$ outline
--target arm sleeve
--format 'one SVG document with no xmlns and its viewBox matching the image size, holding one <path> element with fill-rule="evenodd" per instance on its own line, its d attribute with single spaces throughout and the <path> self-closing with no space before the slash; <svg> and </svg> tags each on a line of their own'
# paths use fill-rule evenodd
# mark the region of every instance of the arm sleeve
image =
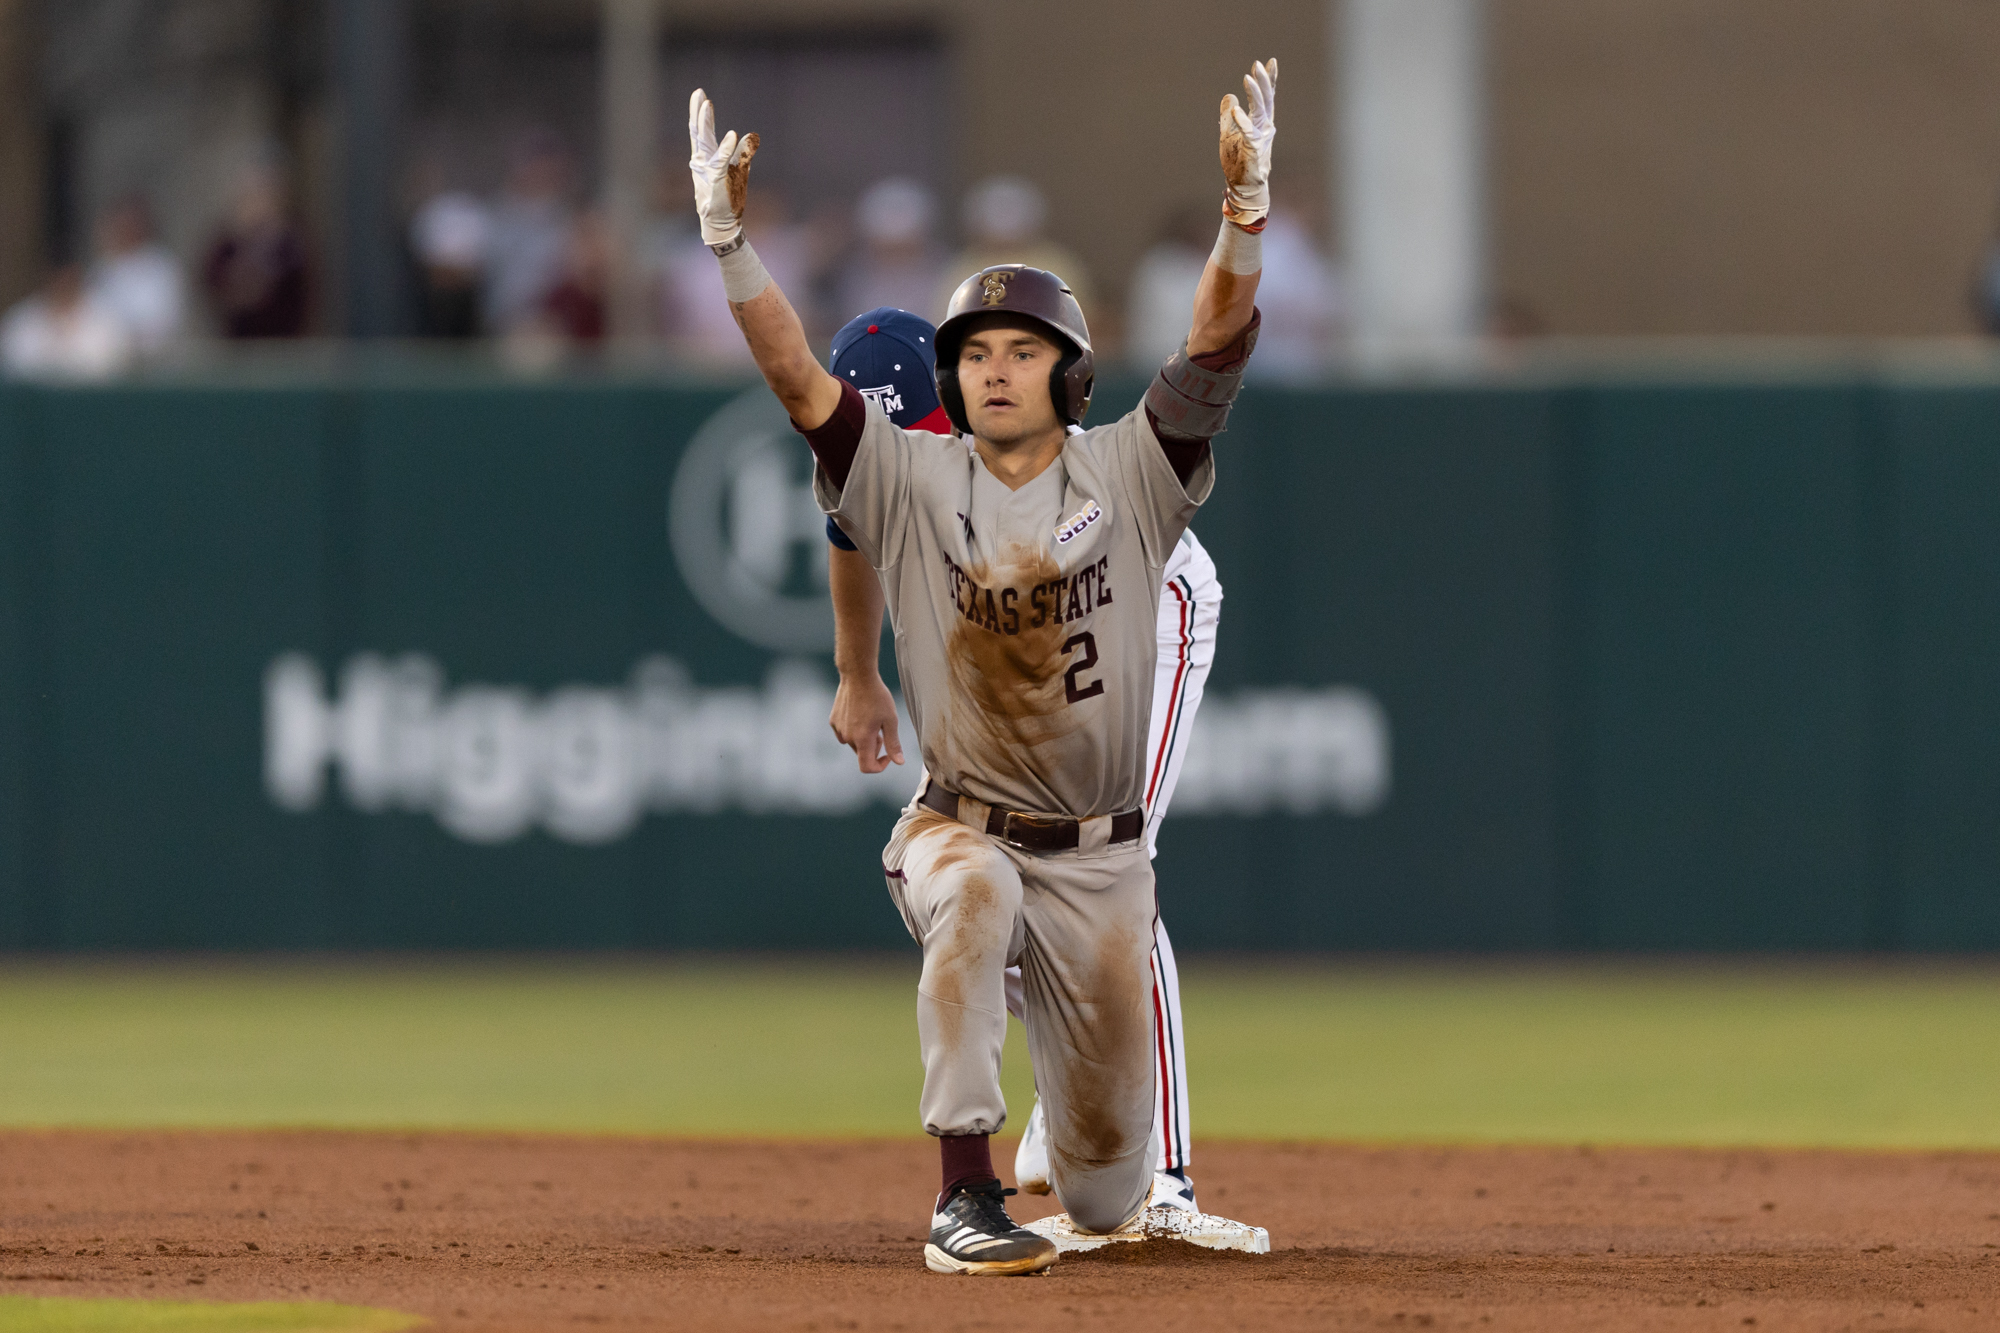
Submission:
<svg viewBox="0 0 2000 1333">
<path fill-rule="evenodd" d="M 803 433 L 816 456 L 812 493 L 821 510 L 830 518 L 829 539 L 840 545 L 839 532 L 880 571 L 899 558 L 914 470 L 926 465 L 933 455 L 957 445 L 944 437 L 906 432 L 893 425 L 877 408 L 871 407 L 851 385 L 844 385 L 841 405 L 823 426 Z"/>
<path fill-rule="evenodd" d="M 1159 435 L 1160 446 L 1176 476 L 1184 487 L 1188 484 L 1197 469 L 1210 455 L 1211 446 L 1208 440 L 1178 440 Z M 1158 434 L 1159 424 L 1149 408 L 1146 415 L 1149 423 Z"/>
<path fill-rule="evenodd" d="M 794 429 L 805 437 L 819 464 L 825 471 L 837 490 L 845 487 L 866 423 L 866 405 L 858 391 L 850 384 L 843 382 L 841 399 L 831 416 L 818 428 L 806 429 L 793 420 Z"/>
<path fill-rule="evenodd" d="M 829 516 L 826 520 L 826 533 L 829 543 L 838 549 L 853 552 L 859 549 L 839 526 L 836 520 Z"/>
</svg>

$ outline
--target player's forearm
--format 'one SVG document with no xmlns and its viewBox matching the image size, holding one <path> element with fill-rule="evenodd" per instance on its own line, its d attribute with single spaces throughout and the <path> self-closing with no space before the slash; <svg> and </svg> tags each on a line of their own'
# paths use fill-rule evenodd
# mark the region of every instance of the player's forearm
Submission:
<svg viewBox="0 0 2000 1333">
<path fill-rule="evenodd" d="M 1262 270 L 1261 234 L 1249 232 L 1232 222 L 1223 221 L 1216 246 L 1205 267 L 1196 295 L 1188 346 L 1189 356 L 1196 357 L 1222 350 L 1236 342 L 1251 323 Z"/>
<path fill-rule="evenodd" d="M 858 552 L 829 547 L 829 581 L 836 628 L 835 665 L 843 679 L 879 678 L 879 650 L 884 604 L 880 583 L 867 558 Z"/>
<path fill-rule="evenodd" d="M 798 425 L 811 431 L 828 421 L 840 399 L 840 386 L 814 357 L 800 320 L 787 298 L 757 260 L 753 249 L 746 243 L 722 260 L 731 311 L 765 380 Z"/>
<path fill-rule="evenodd" d="M 879 675 L 879 641 L 884 602 L 880 585 L 867 557 L 834 544 L 829 553 L 829 580 L 836 622 L 835 662 L 840 674 L 829 722 L 838 741 L 854 749 L 861 772 L 873 774 L 904 761 L 898 735 L 896 701 Z"/>
<path fill-rule="evenodd" d="M 1225 221 L 1197 292 L 1194 318 L 1186 348 L 1169 357 L 1143 400 L 1148 420 L 1181 484 L 1188 485 L 1208 455 L 1209 441 L 1222 433 L 1254 346 L 1260 318 L 1254 304 L 1261 273 L 1261 236 L 1233 222 Z"/>
</svg>

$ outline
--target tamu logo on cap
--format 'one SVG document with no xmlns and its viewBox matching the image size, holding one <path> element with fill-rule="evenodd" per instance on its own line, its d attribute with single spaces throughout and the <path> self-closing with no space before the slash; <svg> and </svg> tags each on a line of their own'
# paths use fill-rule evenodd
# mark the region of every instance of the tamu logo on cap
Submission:
<svg viewBox="0 0 2000 1333">
<path fill-rule="evenodd" d="M 830 371 L 900 428 L 950 435 L 952 428 L 939 400 L 935 378 L 935 328 L 921 317 L 897 308 L 878 307 L 852 319 L 833 338 Z"/>
<path fill-rule="evenodd" d="M 863 398 L 893 418 L 904 410 L 903 398 L 898 386 L 892 384 L 875 387 L 863 387 L 857 386 L 857 390 Z"/>
</svg>

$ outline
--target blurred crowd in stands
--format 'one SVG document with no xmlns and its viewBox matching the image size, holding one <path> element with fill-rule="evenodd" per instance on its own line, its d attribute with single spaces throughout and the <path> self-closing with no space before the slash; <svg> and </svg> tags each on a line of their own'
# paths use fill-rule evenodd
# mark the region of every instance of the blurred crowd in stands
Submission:
<svg viewBox="0 0 2000 1333">
<path fill-rule="evenodd" d="M 115 200 L 95 222 L 90 262 L 68 257 L 54 265 L 39 290 L 0 318 L 0 370 L 15 376 L 81 379 L 104 378 L 172 358 L 196 335 L 246 340 L 296 338 L 308 333 L 314 292 L 309 252 L 279 169 L 262 163 L 245 171 L 205 251 L 190 263 L 159 240 L 147 200 L 137 193 Z M 201 300 L 189 294 L 190 276 L 200 288 Z"/>
<path fill-rule="evenodd" d="M 936 321 L 957 282 L 986 265 L 1021 261 L 1063 275 L 1084 305 L 1102 361 L 1154 366 L 1186 335 L 1193 297 L 1220 218 L 1215 205 L 1191 206 L 1164 220 L 1125 283 L 1122 308 L 1112 308 L 1083 258 L 1050 235 L 1048 201 L 1033 182 L 1004 174 L 977 182 L 964 194 L 954 229 L 931 187 L 894 176 L 870 183 L 852 203 L 795 205 L 776 184 L 759 183 L 745 222 L 760 255 L 822 346 L 852 313 L 884 305 L 903 307 Z M 175 255 L 158 239 L 143 196 L 120 198 L 95 221 L 90 260 L 58 264 L 41 288 L 0 320 L 0 369 L 17 376 L 99 378 L 171 360 L 198 340 L 294 339 L 319 330 L 322 277 L 280 170 L 261 165 L 243 174 L 230 208 L 200 255 Z M 406 223 L 415 333 L 430 339 L 488 342 L 519 369 L 546 368 L 608 339 L 619 254 L 612 228 L 582 194 L 576 157 L 559 136 L 544 130 L 524 134 L 509 154 L 504 180 L 491 195 L 444 187 L 420 192 Z M 719 267 L 696 233 L 688 174 L 677 161 L 659 170 L 648 223 L 623 268 L 644 294 L 644 338 L 670 361 L 692 369 L 741 370 L 749 358 L 724 298 Z M 1309 210 L 1280 196 L 1267 227 L 1258 374 L 1276 377 L 1308 375 L 1324 367 L 1344 335 L 1344 302 L 1338 272 L 1319 247 Z"/>
</svg>

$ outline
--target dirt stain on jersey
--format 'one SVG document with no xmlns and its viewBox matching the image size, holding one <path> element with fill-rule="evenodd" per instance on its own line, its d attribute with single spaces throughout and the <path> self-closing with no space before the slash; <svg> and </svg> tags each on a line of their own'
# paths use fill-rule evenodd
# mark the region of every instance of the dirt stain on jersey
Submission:
<svg viewBox="0 0 2000 1333">
<path fill-rule="evenodd" d="M 1047 788 L 1050 784 L 1034 750 L 1073 733 L 1082 721 L 1066 697 L 1065 673 L 1070 662 L 1061 645 L 1075 632 L 1074 624 L 1051 614 L 1038 625 L 1025 614 L 1017 633 L 999 633 L 963 617 L 955 622 L 946 643 L 954 706 L 946 738 L 960 771 L 986 776 L 998 784 Z M 1044 550 L 1012 543 L 995 562 L 971 565 L 967 572 L 978 586 L 997 591 L 1012 588 L 1020 606 L 1029 607 L 1033 590 L 1063 578 L 1059 564 Z"/>
</svg>

